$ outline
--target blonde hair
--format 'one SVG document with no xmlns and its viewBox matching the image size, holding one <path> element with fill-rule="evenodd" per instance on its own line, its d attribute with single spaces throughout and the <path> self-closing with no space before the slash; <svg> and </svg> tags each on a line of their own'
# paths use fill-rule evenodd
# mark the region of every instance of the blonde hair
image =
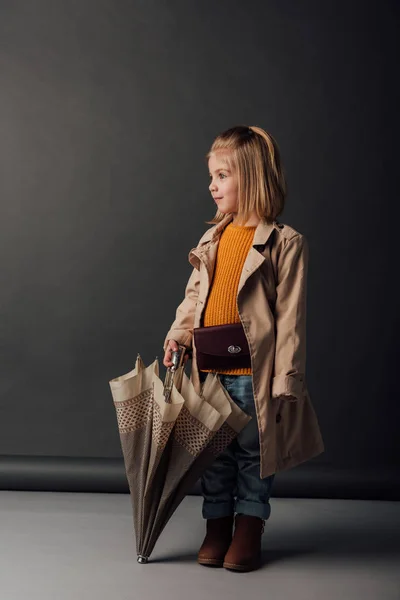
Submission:
<svg viewBox="0 0 400 600">
<path fill-rule="evenodd" d="M 276 141 L 271 134 L 257 126 L 236 126 L 218 134 L 206 156 L 207 163 L 211 155 L 217 155 L 238 176 L 238 198 L 237 223 L 245 224 L 249 218 L 251 212 L 255 211 L 259 218 L 272 222 L 283 211 L 287 190 L 287 186 L 281 161 L 279 149 Z M 215 216 L 206 224 L 218 224 L 226 215 L 217 210 Z"/>
</svg>

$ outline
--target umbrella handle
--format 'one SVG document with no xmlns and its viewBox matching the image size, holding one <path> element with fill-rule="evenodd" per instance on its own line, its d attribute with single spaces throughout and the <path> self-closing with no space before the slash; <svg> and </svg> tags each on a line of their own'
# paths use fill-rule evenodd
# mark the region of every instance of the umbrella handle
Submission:
<svg viewBox="0 0 400 600">
<path fill-rule="evenodd" d="M 180 345 L 177 351 L 173 351 L 172 354 L 172 359 L 173 365 L 174 366 L 170 367 L 171 371 L 175 371 L 181 366 L 182 366 L 184 358 L 184 354 L 186 350 L 186 346 Z"/>
<path fill-rule="evenodd" d="M 174 376 L 176 371 L 183 365 L 186 348 L 184 345 L 179 344 L 177 351 L 172 351 L 172 360 L 173 364 L 172 367 L 168 367 L 165 379 L 164 386 L 164 393 L 165 401 L 169 402 L 170 397 L 174 380 Z"/>
</svg>

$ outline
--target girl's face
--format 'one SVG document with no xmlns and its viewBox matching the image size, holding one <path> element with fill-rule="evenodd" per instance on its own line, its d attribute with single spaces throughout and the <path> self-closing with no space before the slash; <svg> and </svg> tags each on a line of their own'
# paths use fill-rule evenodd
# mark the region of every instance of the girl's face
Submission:
<svg viewBox="0 0 400 600">
<path fill-rule="evenodd" d="M 220 212 L 225 213 L 237 213 L 238 195 L 237 176 L 231 171 L 222 157 L 218 158 L 214 153 L 209 159 L 208 163 L 210 184 L 209 189 L 217 205 Z"/>
</svg>

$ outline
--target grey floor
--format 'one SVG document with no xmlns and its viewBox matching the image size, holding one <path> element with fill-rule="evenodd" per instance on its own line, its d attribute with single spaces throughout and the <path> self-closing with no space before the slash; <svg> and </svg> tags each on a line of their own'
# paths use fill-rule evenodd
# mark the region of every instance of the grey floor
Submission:
<svg viewBox="0 0 400 600">
<path fill-rule="evenodd" d="M 0 600 L 128 600 L 235 599 L 312 600 L 400 600 L 400 502 L 271 498 L 272 509 L 263 538 L 264 564 L 260 570 L 249 573 L 236 573 L 199 566 L 196 562 L 196 554 L 204 536 L 205 524 L 201 516 L 201 497 L 188 496 L 165 529 L 152 556 L 151 564 L 137 564 L 129 495 L 120 494 L 104 494 L 0 491 Z"/>
</svg>

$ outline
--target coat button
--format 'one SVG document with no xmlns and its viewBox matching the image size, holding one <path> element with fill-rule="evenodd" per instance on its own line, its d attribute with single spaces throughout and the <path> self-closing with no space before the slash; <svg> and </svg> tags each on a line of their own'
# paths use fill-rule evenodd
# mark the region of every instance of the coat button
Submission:
<svg viewBox="0 0 400 600">
<path fill-rule="evenodd" d="M 276 423 L 279 423 L 281 420 L 281 414 L 278 413 L 276 416 Z"/>
</svg>

